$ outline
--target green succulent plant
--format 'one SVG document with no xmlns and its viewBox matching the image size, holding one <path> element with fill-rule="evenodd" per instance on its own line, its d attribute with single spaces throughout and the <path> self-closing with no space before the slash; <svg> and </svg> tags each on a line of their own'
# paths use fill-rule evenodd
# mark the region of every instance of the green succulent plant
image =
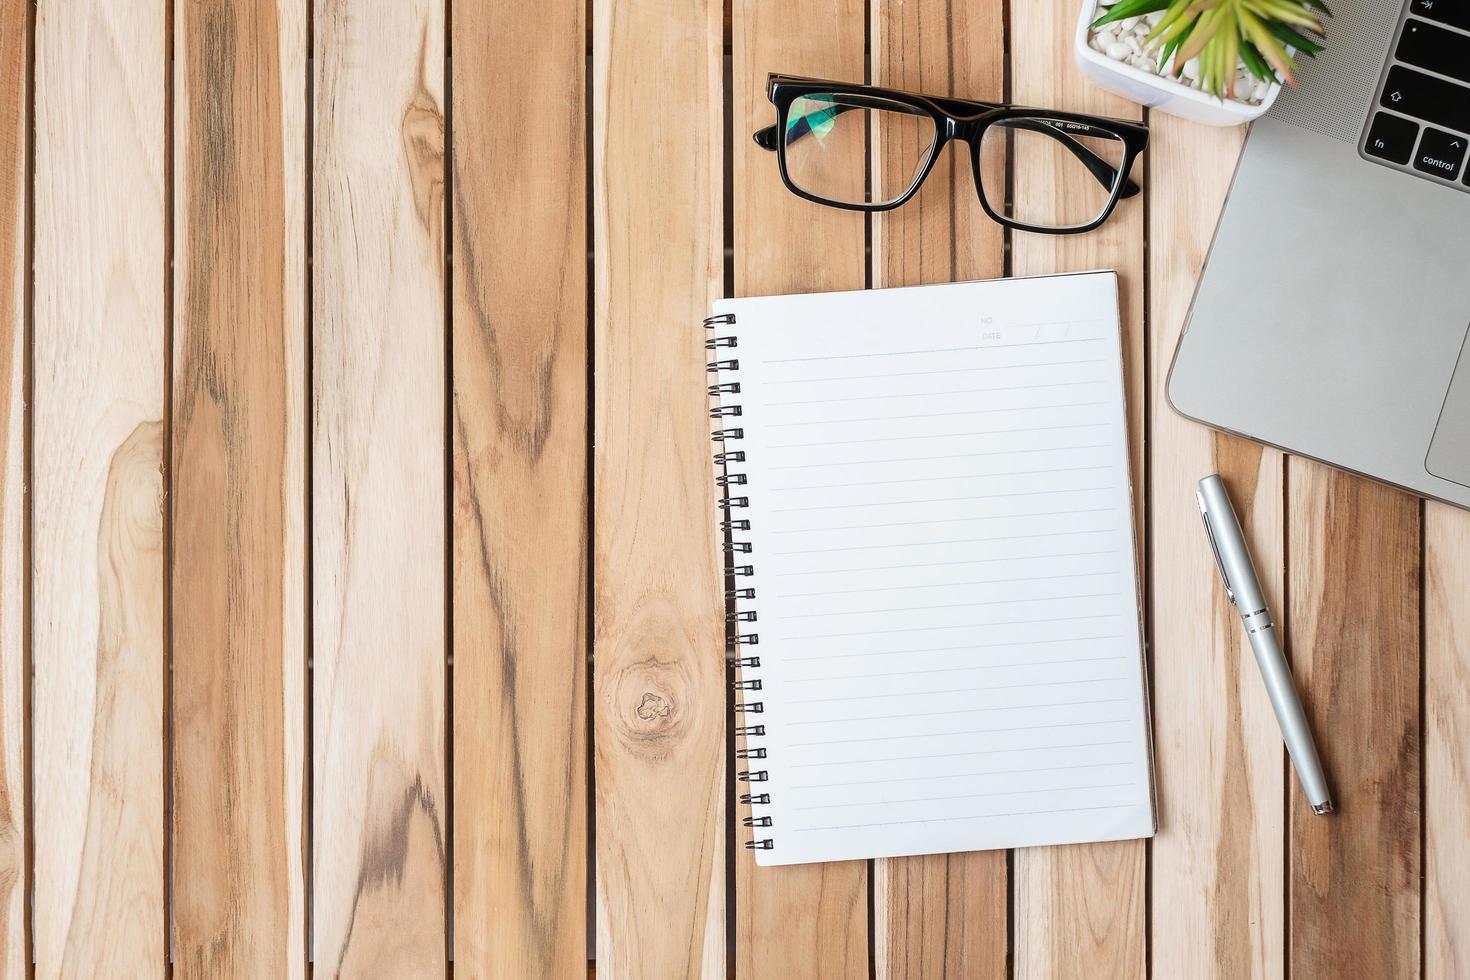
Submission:
<svg viewBox="0 0 1470 980">
<path fill-rule="evenodd" d="M 1164 12 L 1142 43 L 1145 49 L 1156 53 L 1161 68 L 1173 57 L 1173 72 L 1177 78 L 1188 60 L 1198 57 L 1200 88 L 1224 100 L 1230 94 L 1239 61 L 1253 76 L 1264 81 L 1295 84 L 1295 63 L 1292 50 L 1313 57 L 1324 48 L 1319 39 L 1325 34 L 1321 17 L 1332 15 L 1322 0 L 1119 0 L 1091 25 L 1094 29 L 1128 18 Z"/>
</svg>

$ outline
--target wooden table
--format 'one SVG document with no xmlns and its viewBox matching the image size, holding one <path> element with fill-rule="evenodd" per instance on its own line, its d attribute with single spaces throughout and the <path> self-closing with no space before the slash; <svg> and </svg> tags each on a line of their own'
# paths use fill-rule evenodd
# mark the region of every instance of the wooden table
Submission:
<svg viewBox="0 0 1470 980">
<path fill-rule="evenodd" d="M 502 978 L 582 976 L 594 936 L 599 977 L 1363 978 L 1470 975 L 1470 516 L 1198 427 L 1166 407 L 1163 380 L 1242 136 L 1155 115 L 1138 197 L 1097 233 L 1067 238 L 1003 233 L 981 214 L 967 172 L 946 162 L 914 204 L 871 220 L 798 201 L 748 134 L 773 119 L 762 84 L 771 69 L 1137 118 L 1141 110 L 1085 86 L 1071 65 L 1075 0 L 590 0 L 258 0 L 0 0 L 0 961 L 7 976 L 84 976 L 175 977 L 443 976 Z M 718 296 L 878 286 L 1101 267 L 1120 269 L 1162 818 L 1154 841 L 756 870 L 738 840 L 700 319 Z M 1306 812 L 1240 629 L 1216 582 L 1189 489 L 1212 469 L 1226 474 L 1281 621 L 1341 808 L 1326 820 Z"/>
</svg>

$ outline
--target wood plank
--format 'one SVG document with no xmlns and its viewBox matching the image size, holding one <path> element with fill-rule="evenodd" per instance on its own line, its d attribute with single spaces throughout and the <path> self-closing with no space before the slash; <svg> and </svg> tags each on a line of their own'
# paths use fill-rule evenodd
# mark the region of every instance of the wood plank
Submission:
<svg viewBox="0 0 1470 980">
<path fill-rule="evenodd" d="M 1003 850 L 876 860 L 874 864 L 875 971 L 878 978 L 995 977 L 1005 974 L 1008 951 L 1007 855 Z M 917 197 L 901 208 L 873 216 L 873 285 L 898 286 L 1003 276 L 1005 269 L 1005 230 L 985 215 L 976 196 L 968 150 L 963 144 L 948 148 Z M 1004 98 L 1005 33 L 1004 8 L 999 2 L 953 5 L 910 3 L 903 0 L 873 0 L 871 8 L 873 83 L 907 90 L 996 101 Z M 913 168 L 912 147 L 893 146 L 881 138 L 873 155 L 877 167 Z"/>
<path fill-rule="evenodd" d="M 208 2 L 179 4 L 175 20 L 174 183 L 173 558 L 173 931 L 176 976 L 201 977 L 228 975 L 297 977 L 305 975 L 304 809 L 305 385 L 305 10 L 299 4 Z"/>
<path fill-rule="evenodd" d="M 313 205 L 313 590 L 314 970 L 349 976 L 442 976 L 446 955 L 445 673 L 446 669 L 444 153 L 444 33 L 442 0 L 410 0 L 392 5 L 318 2 L 314 22 L 315 95 Z"/>
<path fill-rule="evenodd" d="M 1152 965 L 1158 977 L 1281 978 L 1284 958 L 1283 751 L 1281 737 L 1238 612 L 1226 598 L 1204 536 L 1193 494 L 1197 480 L 1213 472 L 1222 473 L 1251 545 L 1254 562 L 1282 636 L 1286 633 L 1284 586 L 1283 458 L 1279 452 L 1210 431 L 1177 415 L 1167 405 L 1168 370 L 1237 160 L 1245 131 L 1201 126 L 1158 113 L 1151 118 L 1150 183 L 1151 475 L 1151 554 L 1154 682 L 1153 719 L 1158 783 L 1165 790 L 1163 819 L 1152 849 Z"/>
<path fill-rule="evenodd" d="M 1290 790 L 1289 968 L 1293 977 L 1338 976 L 1417 977 L 1420 971 L 1420 502 L 1404 493 L 1301 459 L 1289 460 L 1288 553 L 1292 662 L 1338 812 L 1327 818 L 1312 815 L 1295 780 Z"/>
<path fill-rule="evenodd" d="M 1138 977 L 1145 971 L 1145 844 L 1132 841 L 1071 847 L 1016 850 L 1013 863 L 1014 964 L 1016 977 Z M 1102 268 L 1117 269 L 1120 279 L 1126 390 L 1133 461 L 1133 482 L 1139 546 L 1145 548 L 1144 416 L 1146 373 L 1143 312 L 1144 278 L 1143 198 L 1122 201 L 1112 218 L 1096 232 L 1065 237 L 1016 232 L 1012 246 L 1012 274 L 1025 275 Z M 1011 5 L 1011 99 L 1015 103 L 1138 119 L 1139 108 L 1087 84 L 1075 68 L 1071 48 L 1077 10 L 1075 0 L 1043 0 Z M 1017 194 L 1050 193 L 1054 176 L 1037 167 L 1015 175 Z"/>
<path fill-rule="evenodd" d="M 36 10 L 36 134 L 34 274 L 33 741 L 35 826 L 34 911 L 35 976 L 159 976 L 165 972 L 163 683 L 165 671 L 164 585 L 165 303 L 165 10 L 161 0 L 107 0 L 90 4 L 44 4 Z"/>
<path fill-rule="evenodd" d="M 1470 513 L 1431 501 L 1424 510 L 1425 563 L 1424 636 L 1424 786 L 1425 948 L 1424 975 L 1437 978 L 1470 976 L 1470 937 L 1465 928 L 1466 910 L 1470 908 L 1470 608 L 1465 601 L 1470 592 Z"/>
<path fill-rule="evenodd" d="M 27 731 L 26 704 L 25 609 L 28 578 L 26 547 L 26 351 L 28 344 L 26 313 L 27 142 L 29 93 L 26 80 L 29 57 L 28 4 L 24 0 L 0 0 L 0 977 L 24 978 L 28 959 L 25 923 L 27 876 L 25 828 L 24 741 Z"/>
<path fill-rule="evenodd" d="M 873 215 L 874 286 L 900 286 L 1003 276 L 1006 231 L 985 214 L 978 200 L 967 148 L 961 143 L 947 148 L 917 196 L 902 208 Z M 874 84 L 925 93 L 1001 102 L 1005 94 L 1006 28 L 1002 4 L 990 2 L 948 5 L 906 3 L 902 0 L 872 0 L 871 21 L 873 26 L 872 67 Z M 880 147 L 875 157 L 881 168 L 889 157 L 893 166 L 912 165 L 911 157 Z"/>
<path fill-rule="evenodd" d="M 862 288 L 865 282 L 866 228 L 863 214 L 821 207 L 794 196 L 780 181 L 775 154 L 758 147 L 748 135 L 774 121 L 775 112 L 764 91 L 770 70 L 841 80 L 864 79 L 865 20 L 862 0 L 751 0 L 736 5 L 732 22 L 734 98 L 734 254 L 736 295 L 752 295 Z M 736 976 L 750 980 L 777 977 L 866 978 L 868 974 L 868 861 L 756 868 L 752 852 L 740 847 L 736 867 Z M 742 828 L 736 832 L 742 843 L 753 834 Z"/>
<path fill-rule="evenodd" d="M 455 835 L 455 968 L 469 977 L 580 977 L 587 965 L 586 744 L 587 318 L 584 5 L 581 0 L 550 0 L 534 5 L 455 3 L 452 8 L 453 92 L 453 523 Z"/>
<path fill-rule="evenodd" d="M 703 318 L 722 287 L 722 5 L 714 0 L 595 0 L 593 61 L 596 432 L 594 527 L 594 708 L 598 973 L 612 978 L 725 976 L 726 774 L 724 764 L 726 714 L 721 557 L 715 542 L 715 498 L 707 409 Z"/>
</svg>

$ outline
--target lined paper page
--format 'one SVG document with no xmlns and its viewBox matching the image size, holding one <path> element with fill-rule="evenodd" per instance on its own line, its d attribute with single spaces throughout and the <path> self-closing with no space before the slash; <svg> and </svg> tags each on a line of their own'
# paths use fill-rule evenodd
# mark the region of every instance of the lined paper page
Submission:
<svg viewBox="0 0 1470 980">
<path fill-rule="evenodd" d="M 771 817 L 772 850 L 756 852 L 759 863 L 778 864 L 1126 838 L 1152 834 L 1153 821 L 1115 274 L 1093 274 L 723 302 L 716 313 L 735 313 L 739 368 L 718 380 L 739 381 L 740 441 L 726 444 L 747 454 L 728 471 L 746 473 L 749 505 L 730 514 L 751 524 L 733 538 L 749 541 L 754 599 L 738 603 L 759 618 L 740 626 L 760 639 L 742 652 L 759 657 L 761 715 L 745 719 L 765 725 L 766 759 L 749 763 L 770 778 L 750 788 L 772 798 L 752 813 Z"/>
</svg>

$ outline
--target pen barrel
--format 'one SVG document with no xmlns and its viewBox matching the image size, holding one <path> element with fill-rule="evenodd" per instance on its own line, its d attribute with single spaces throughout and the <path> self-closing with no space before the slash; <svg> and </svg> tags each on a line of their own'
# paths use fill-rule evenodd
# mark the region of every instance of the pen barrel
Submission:
<svg viewBox="0 0 1470 980">
<path fill-rule="evenodd" d="M 1242 615 L 1249 618 L 1259 616 L 1266 612 L 1266 603 L 1244 534 L 1223 483 L 1218 475 L 1212 475 L 1200 480 L 1197 490 L 1205 525 L 1221 574 L 1232 601 Z"/>
<path fill-rule="evenodd" d="M 1262 624 L 1253 624 L 1247 617 L 1246 624 L 1257 663 L 1260 670 L 1287 749 L 1306 797 L 1315 810 L 1330 802 L 1330 794 L 1314 741 L 1274 629 L 1266 617 L 1261 615 Z"/>
</svg>

